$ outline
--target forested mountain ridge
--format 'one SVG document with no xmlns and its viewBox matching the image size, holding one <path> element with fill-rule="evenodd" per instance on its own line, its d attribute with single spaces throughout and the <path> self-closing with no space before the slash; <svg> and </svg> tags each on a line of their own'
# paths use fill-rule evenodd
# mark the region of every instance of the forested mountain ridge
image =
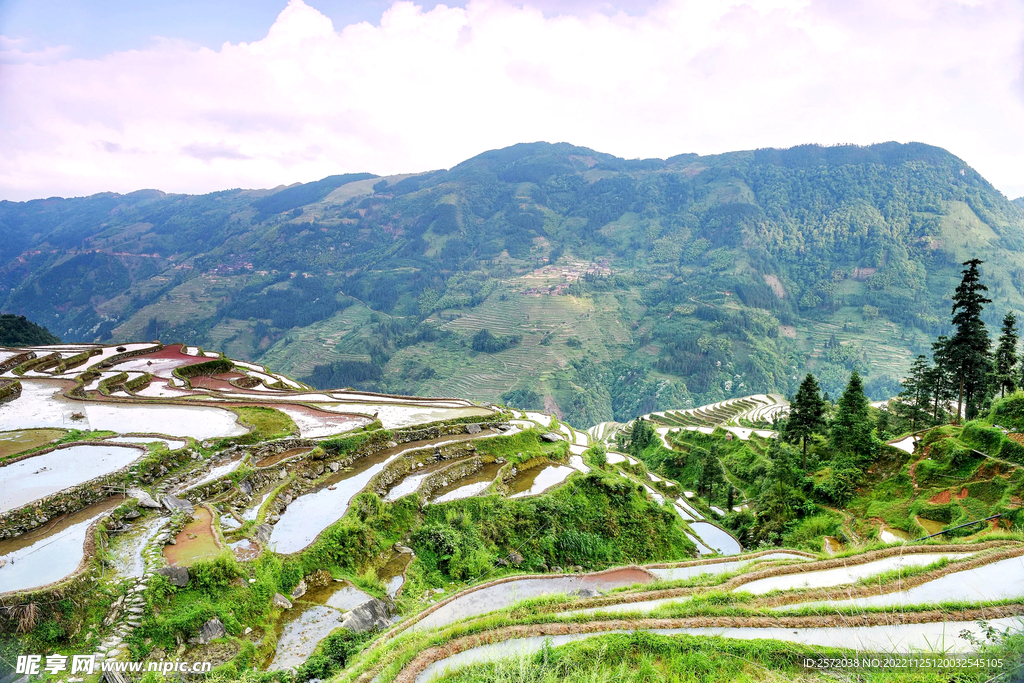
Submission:
<svg viewBox="0 0 1024 683">
<path fill-rule="evenodd" d="M 545 405 L 578 426 L 759 391 L 790 393 L 805 370 L 814 370 L 826 391 L 836 396 L 854 367 L 861 369 L 869 392 L 878 398 L 899 391 L 895 381 L 948 323 L 949 298 L 965 259 L 979 257 L 995 303 L 988 312 L 994 323 L 1007 309 L 1024 309 L 1024 207 L 1009 201 L 963 161 L 939 148 L 917 143 L 762 150 L 629 161 L 568 144 L 532 143 L 486 152 L 447 170 L 386 178 L 358 173 L 275 190 L 231 190 L 200 196 L 168 195 L 152 190 L 0 205 L 0 308 L 28 315 L 69 340 L 160 338 L 210 345 L 233 356 L 260 360 L 316 383 L 509 401 L 528 407 Z"/>
</svg>

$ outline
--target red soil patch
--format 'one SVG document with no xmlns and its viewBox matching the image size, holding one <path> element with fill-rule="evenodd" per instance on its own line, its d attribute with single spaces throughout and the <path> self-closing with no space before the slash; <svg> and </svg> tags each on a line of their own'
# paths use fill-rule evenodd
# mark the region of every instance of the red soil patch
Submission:
<svg viewBox="0 0 1024 683">
<path fill-rule="evenodd" d="M 192 356 L 183 352 L 183 345 L 169 345 L 149 353 L 131 357 L 124 360 L 142 359 L 170 359 L 184 361 L 183 364 L 195 364 L 215 360 L 214 358 Z"/>
<path fill-rule="evenodd" d="M 951 502 L 952 496 L 950 491 L 946 490 L 932 497 L 929 502 L 933 504 L 946 504 Z"/>
<path fill-rule="evenodd" d="M 1019 444 L 1024 445 L 1024 433 L 1010 433 L 1006 435 L 1010 439 L 1018 443 Z"/>
<path fill-rule="evenodd" d="M 968 490 L 966 487 L 962 488 L 960 492 L 956 495 L 957 499 L 962 500 L 968 497 L 969 493 L 968 494 Z"/>
</svg>

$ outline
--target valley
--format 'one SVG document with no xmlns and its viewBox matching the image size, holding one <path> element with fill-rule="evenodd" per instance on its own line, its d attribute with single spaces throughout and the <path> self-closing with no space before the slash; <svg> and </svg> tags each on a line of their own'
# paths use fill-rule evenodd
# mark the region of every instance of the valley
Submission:
<svg viewBox="0 0 1024 683">
<path fill-rule="evenodd" d="M 957 669 L 950 656 L 981 655 L 1013 665 L 1024 622 L 1024 540 L 1017 521 L 1024 492 L 1022 393 L 995 400 L 989 412 L 964 425 L 939 425 L 881 441 L 853 487 L 839 494 L 834 481 L 841 466 L 826 438 L 815 436 L 802 466 L 798 447 L 779 436 L 778 424 L 794 407 L 780 394 L 751 394 L 702 406 L 658 411 L 630 421 L 597 423 L 584 432 L 546 413 L 461 398 L 421 398 L 348 390 L 316 390 L 274 369 L 188 345 L 151 342 L 114 346 L 71 344 L 0 349 L 8 395 L 0 407 L 0 491 L 0 653 L 39 651 L 95 655 L 97 665 L 129 661 L 213 662 L 212 681 L 485 681 L 524 675 L 572 680 L 611 676 L 620 661 L 637 671 L 664 672 L 704 665 L 708 680 L 831 680 L 831 673 L 804 667 L 804 660 L 863 652 L 944 656 L 927 675 L 984 681 L 996 665 Z M 889 671 L 861 671 L 864 680 L 893 680 Z M 870 409 L 875 420 L 892 404 Z"/>
</svg>

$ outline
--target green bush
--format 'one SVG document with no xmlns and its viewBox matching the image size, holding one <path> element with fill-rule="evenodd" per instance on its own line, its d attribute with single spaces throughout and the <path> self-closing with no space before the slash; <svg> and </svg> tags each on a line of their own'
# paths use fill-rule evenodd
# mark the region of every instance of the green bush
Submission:
<svg viewBox="0 0 1024 683">
<path fill-rule="evenodd" d="M 1001 430 L 988 426 L 973 420 L 965 425 L 960 438 L 966 444 L 991 456 L 998 455 L 1003 444 L 1007 440 Z"/>
<path fill-rule="evenodd" d="M 196 562 L 189 569 L 190 583 L 195 589 L 209 593 L 214 594 L 228 587 L 232 579 L 241 576 L 241 572 L 234 557 L 228 551 L 212 560 Z"/>
<path fill-rule="evenodd" d="M 992 423 L 1019 430 L 1024 429 L 1024 392 L 1019 391 L 1011 395 L 994 401 L 988 417 Z"/>
</svg>

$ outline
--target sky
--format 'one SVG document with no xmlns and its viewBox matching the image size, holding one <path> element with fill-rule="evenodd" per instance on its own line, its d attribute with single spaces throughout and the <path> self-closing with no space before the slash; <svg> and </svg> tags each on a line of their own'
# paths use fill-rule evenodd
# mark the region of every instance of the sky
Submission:
<svg viewBox="0 0 1024 683">
<path fill-rule="evenodd" d="M 810 143 L 830 144 L 919 141 L 944 147 L 966 161 L 1010 198 L 1024 195 L 1024 3 L 1019 0 L 603 0 L 471 0 L 461 3 L 318 0 L 0 0 L 0 199 L 14 200 L 148 189 L 195 193 L 306 182 L 337 173 L 366 171 L 383 175 L 448 168 L 480 152 L 521 142 L 564 141 L 627 158 L 665 157 L 688 152 L 703 154 Z"/>
</svg>

